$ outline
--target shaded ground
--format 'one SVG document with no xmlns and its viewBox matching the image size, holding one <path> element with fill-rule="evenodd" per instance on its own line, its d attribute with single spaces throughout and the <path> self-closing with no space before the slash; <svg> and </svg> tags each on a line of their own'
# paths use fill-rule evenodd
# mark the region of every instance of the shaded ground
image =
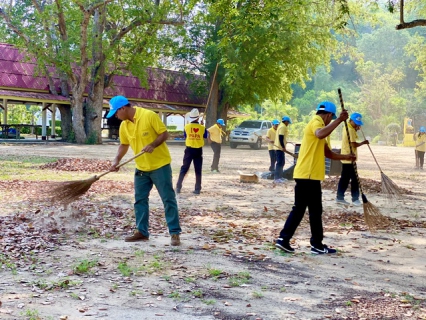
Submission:
<svg viewBox="0 0 426 320">
<path fill-rule="evenodd" d="M 268 165 L 268 150 L 235 149 L 223 148 L 220 174 L 211 174 L 208 169 L 212 158 L 211 148 L 206 147 L 202 195 L 192 195 L 195 176 L 190 170 L 178 199 L 183 230 L 181 248 L 170 247 L 160 199 L 155 189 L 151 195 L 151 237 L 148 243 L 126 244 L 122 239 L 134 226 L 133 207 L 132 165 L 121 175 L 112 173 L 95 183 L 86 195 L 67 209 L 38 203 L 30 203 L 27 198 L 46 191 L 48 184 L 27 174 L 9 176 L 0 183 L 0 240 L 2 248 L 0 259 L 0 319 L 7 319 L 199 319 L 426 319 L 425 255 L 426 251 L 424 173 L 412 169 L 414 162 L 412 149 L 373 146 L 373 151 L 386 174 L 405 190 L 406 196 L 394 203 L 380 194 L 380 173 L 367 150 L 360 149 L 359 170 L 369 201 L 379 208 L 392 222 L 388 229 L 370 233 L 363 222 L 362 209 L 357 207 L 339 207 L 334 204 L 336 178 L 327 179 L 323 184 L 325 243 L 339 248 L 336 256 L 312 256 L 309 252 L 309 224 L 306 218 L 297 231 L 293 243 L 298 253 L 291 256 L 274 249 L 272 245 L 291 207 L 293 200 L 293 181 L 274 188 L 271 181 L 261 179 L 258 184 L 240 183 L 238 170 L 251 173 L 267 170 Z M 53 160 L 41 171 L 59 180 L 80 179 L 106 170 L 117 149 L 117 145 L 83 146 L 49 144 L 45 145 L 0 145 L 0 155 L 11 158 L 25 155 L 68 158 L 60 161 Z M 182 159 L 184 147 L 171 145 L 173 174 L 176 180 Z M 3 162 L 3 170 L 7 177 L 7 163 Z M 74 158 L 88 159 L 76 164 Z"/>
</svg>

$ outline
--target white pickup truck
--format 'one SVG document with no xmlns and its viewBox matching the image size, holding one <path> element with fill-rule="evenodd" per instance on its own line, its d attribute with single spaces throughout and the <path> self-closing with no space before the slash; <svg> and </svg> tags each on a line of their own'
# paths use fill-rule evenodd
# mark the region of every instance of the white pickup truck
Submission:
<svg viewBox="0 0 426 320">
<path fill-rule="evenodd" d="M 247 120 L 242 122 L 239 126 L 232 130 L 229 139 L 230 143 L 230 147 L 234 149 L 239 145 L 249 145 L 253 149 L 260 149 L 262 146 L 263 137 L 266 136 L 267 132 L 272 126 L 271 121 L 267 120 Z"/>
</svg>

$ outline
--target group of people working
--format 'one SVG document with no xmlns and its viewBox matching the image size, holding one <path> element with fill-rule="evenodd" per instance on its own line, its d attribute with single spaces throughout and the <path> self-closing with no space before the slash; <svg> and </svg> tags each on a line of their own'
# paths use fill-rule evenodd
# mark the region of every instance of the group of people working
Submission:
<svg viewBox="0 0 426 320">
<path fill-rule="evenodd" d="M 191 122 L 186 125 L 184 131 L 186 145 L 183 162 L 175 189 L 173 189 L 170 152 L 165 142 L 168 137 L 167 128 L 155 112 L 141 108 L 132 106 L 124 96 L 115 96 L 110 101 L 110 109 L 107 118 L 114 116 L 122 120 L 119 131 L 120 144 L 110 170 L 118 172 L 118 165 L 130 147 L 135 154 L 144 153 L 135 159 L 136 166 L 134 179 L 135 195 L 134 207 L 136 222 L 136 229 L 133 235 L 125 238 L 126 242 L 149 241 L 149 194 L 155 184 L 164 205 L 165 217 L 171 237 L 171 245 L 175 246 L 180 245 L 181 230 L 175 191 L 181 193 L 182 183 L 191 163 L 194 163 L 196 178 L 194 194 L 201 194 L 202 148 L 206 137 L 210 143 L 214 154 L 211 169 L 213 173 L 220 172 L 218 168 L 222 139 L 225 134 L 222 128 L 225 124 L 223 119 L 218 119 L 216 124 L 207 129 L 199 123 L 200 114 L 196 108 L 189 113 Z M 311 232 L 311 252 L 315 254 L 328 254 L 337 252 L 323 243 L 322 210 L 322 199 L 321 182 L 325 177 L 325 157 L 335 160 L 346 161 L 349 166 L 343 168 L 336 199 L 341 204 L 350 179 L 352 183 L 352 198 L 354 205 L 358 199 L 352 162 L 356 160 L 356 148 L 369 141 L 356 142 L 357 137 L 356 132 L 362 124 L 362 116 L 358 113 L 352 114 L 348 126 L 349 139 L 344 135 L 341 154 L 332 151 L 326 139 L 338 126 L 349 118 L 348 112 L 344 109 L 337 118 L 336 107 L 332 102 L 324 101 L 317 106 L 315 115 L 305 128 L 293 176 L 295 181 L 295 202 L 276 243 L 276 247 L 289 253 L 295 252 L 289 244 L 308 207 Z M 280 125 L 276 119 L 273 123 L 276 134 L 267 137 L 275 152 L 271 152 L 271 171 L 274 167 L 276 184 L 280 182 L 284 165 L 288 131 L 287 126 L 292 123 L 290 117 L 284 116 Z"/>
</svg>

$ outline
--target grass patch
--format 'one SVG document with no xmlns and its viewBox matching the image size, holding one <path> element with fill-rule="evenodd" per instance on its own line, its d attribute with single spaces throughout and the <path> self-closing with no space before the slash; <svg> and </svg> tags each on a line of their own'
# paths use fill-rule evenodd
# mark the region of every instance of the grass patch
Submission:
<svg viewBox="0 0 426 320">
<path fill-rule="evenodd" d="M 228 281 L 229 285 L 235 287 L 240 286 L 249 282 L 249 280 L 251 277 L 249 273 L 247 272 L 241 272 L 234 276 L 229 278 Z"/>
<path fill-rule="evenodd" d="M 91 267 L 92 268 L 98 264 L 98 261 L 96 260 L 91 260 L 83 259 L 85 260 L 81 260 L 78 264 L 76 264 L 73 268 L 74 273 L 79 274 L 83 274 L 88 273 L 91 271 Z"/>
<path fill-rule="evenodd" d="M 133 269 L 129 266 L 128 266 L 126 262 L 120 262 L 117 267 L 120 272 L 123 276 L 128 277 L 133 273 Z"/>
</svg>

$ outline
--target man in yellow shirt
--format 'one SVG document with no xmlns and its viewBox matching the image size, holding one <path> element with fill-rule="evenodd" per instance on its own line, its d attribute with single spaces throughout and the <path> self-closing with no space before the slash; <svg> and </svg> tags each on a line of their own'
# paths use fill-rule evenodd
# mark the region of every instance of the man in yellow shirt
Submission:
<svg viewBox="0 0 426 320">
<path fill-rule="evenodd" d="M 283 170 L 285 163 L 285 155 L 286 147 L 288 136 L 288 125 L 292 123 L 290 118 L 287 116 L 282 117 L 282 123 L 278 127 L 275 139 L 274 146 L 276 153 L 276 165 L 274 177 L 274 183 L 278 184 L 279 183 L 284 183 L 285 181 L 283 178 Z"/>
<path fill-rule="evenodd" d="M 207 129 L 208 131 L 208 141 L 211 145 L 214 155 L 213 154 L 213 159 L 211 167 L 211 172 L 214 173 L 218 173 L 220 172 L 218 167 L 219 165 L 220 156 L 221 152 L 222 136 L 225 136 L 225 132 L 221 129 L 225 126 L 224 120 L 222 119 L 218 119 L 215 125 L 214 125 Z"/>
<path fill-rule="evenodd" d="M 418 133 L 414 134 L 413 138 L 416 143 L 415 151 L 416 161 L 416 169 L 424 170 L 423 169 L 424 161 L 424 157 L 426 149 L 426 131 L 425 127 L 421 126 Z"/>
<path fill-rule="evenodd" d="M 207 131 L 203 125 L 199 124 L 199 110 L 195 108 L 190 111 L 190 118 L 191 122 L 186 125 L 185 124 L 184 133 L 186 148 L 184 153 L 183 164 L 181 168 L 179 176 L 176 187 L 176 192 L 179 193 L 181 192 L 182 185 L 184 178 L 188 171 L 192 162 L 194 163 L 194 167 L 196 178 L 195 188 L 193 192 L 195 194 L 200 194 L 201 188 L 202 175 L 203 153 L 204 139 L 207 138 Z"/>
<path fill-rule="evenodd" d="M 265 141 L 266 140 L 268 143 L 268 150 L 270 158 L 270 164 L 269 171 L 273 174 L 275 173 L 276 157 L 276 151 L 274 147 L 275 139 L 278 126 L 280 124 L 278 120 L 273 120 L 272 122 L 272 126 L 267 132 Z"/>
<path fill-rule="evenodd" d="M 350 205 L 344 198 L 344 196 L 350 181 L 351 183 L 351 191 L 352 201 L 353 205 L 357 206 L 361 206 L 362 204 L 359 199 L 360 194 L 358 180 L 356 176 L 355 170 L 353 165 L 351 161 L 342 160 L 342 170 L 337 189 L 336 203 L 339 204 Z M 356 142 L 358 138 L 357 132 L 363 124 L 362 117 L 361 113 L 353 113 L 350 117 L 350 121 L 348 122 L 348 126 L 349 136 L 353 153 L 354 153 L 357 158 L 357 148 L 365 144 L 369 144 L 369 140 L 365 140 L 360 143 Z M 343 128 L 342 141 L 341 154 L 350 154 L 351 152 L 349 145 L 349 141 L 347 133 L 345 128 Z"/>
<path fill-rule="evenodd" d="M 115 96 L 110 101 L 110 110 L 107 116 L 109 118 L 115 115 L 118 119 L 122 120 L 119 131 L 120 143 L 117 154 L 112 163 L 110 171 L 118 171 L 117 165 L 118 165 L 127 152 L 130 146 L 135 155 L 144 150 L 143 154 L 135 159 L 136 167 L 134 179 L 135 195 L 135 202 L 134 206 L 136 221 L 136 230 L 133 235 L 125 238 L 126 242 L 149 241 L 149 194 L 154 184 L 164 204 L 165 216 L 171 238 L 171 245 L 175 246 L 180 245 L 180 236 L 181 230 L 179 219 L 178 208 L 172 182 L 171 159 L 168 147 L 165 142 L 169 136 L 166 127 L 156 113 L 152 111 L 137 107 L 132 107 L 127 99 L 123 96 Z"/>
<path fill-rule="evenodd" d="M 336 253 L 336 250 L 328 247 L 322 242 L 323 238 L 322 213 L 322 197 L 321 182 L 325 177 L 325 157 L 335 160 L 355 160 L 355 155 L 342 155 L 331 151 L 325 139 L 338 127 L 338 125 L 349 117 L 346 109 L 341 112 L 339 118 L 336 118 L 336 106 L 327 100 L 319 104 L 316 109 L 316 114 L 306 126 L 293 176 L 296 183 L 295 188 L 295 200 L 294 205 L 275 244 L 277 248 L 289 253 L 294 253 L 294 249 L 290 245 L 290 240 L 293 236 L 303 217 L 307 207 L 309 210 L 309 217 L 311 232 L 312 236 L 310 240 L 311 246 L 311 253 L 316 254 L 329 254 Z M 335 121 L 331 122 L 332 119 L 336 119 Z"/>
</svg>

